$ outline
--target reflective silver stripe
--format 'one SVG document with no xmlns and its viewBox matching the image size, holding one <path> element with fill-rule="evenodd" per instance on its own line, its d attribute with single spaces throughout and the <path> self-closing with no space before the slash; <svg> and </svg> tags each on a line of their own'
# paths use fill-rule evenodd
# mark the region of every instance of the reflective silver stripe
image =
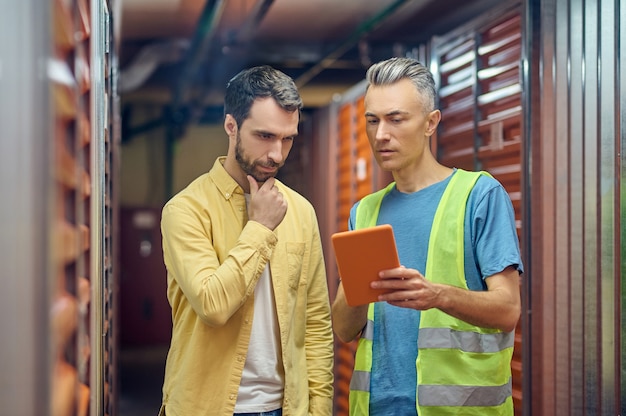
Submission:
<svg viewBox="0 0 626 416">
<path fill-rule="evenodd" d="M 368 319 L 364 328 L 360 337 L 370 341 L 373 341 L 374 323 L 374 322 Z"/>
<path fill-rule="evenodd" d="M 503 404 L 512 394 L 512 389 L 511 378 L 507 383 L 501 386 L 479 386 L 437 385 L 418 385 L 417 390 L 419 406 L 497 406 Z"/>
<path fill-rule="evenodd" d="M 484 334 L 472 332 L 466 332 L 458 331 L 447 328 L 420 328 L 418 339 L 418 349 L 433 349 L 437 348 L 444 349 L 459 349 L 466 352 L 487 353 L 495 353 L 514 346 L 514 332 L 502 333 Z"/>
<path fill-rule="evenodd" d="M 353 372 L 350 384 L 350 390 L 362 391 L 369 392 L 370 386 L 370 371 L 361 371 L 355 370 Z"/>
</svg>

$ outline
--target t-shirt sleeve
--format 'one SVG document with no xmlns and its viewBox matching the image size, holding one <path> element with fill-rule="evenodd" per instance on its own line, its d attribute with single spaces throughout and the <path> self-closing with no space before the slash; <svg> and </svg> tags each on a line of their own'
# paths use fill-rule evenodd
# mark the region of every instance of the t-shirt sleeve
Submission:
<svg viewBox="0 0 626 416">
<path fill-rule="evenodd" d="M 478 180 L 476 192 L 472 192 L 469 203 L 474 207 L 471 217 L 472 238 L 474 243 L 477 265 L 483 279 L 500 272 L 510 266 L 515 267 L 521 275 L 523 269 L 515 220 L 515 216 L 511 200 L 508 194 L 501 184 L 494 179 L 482 177 Z"/>
<path fill-rule="evenodd" d="M 356 209 L 359 203 L 360 202 L 356 202 L 352 207 L 350 211 L 349 219 L 348 220 L 348 230 L 354 230 L 355 228 L 356 214 Z"/>
</svg>

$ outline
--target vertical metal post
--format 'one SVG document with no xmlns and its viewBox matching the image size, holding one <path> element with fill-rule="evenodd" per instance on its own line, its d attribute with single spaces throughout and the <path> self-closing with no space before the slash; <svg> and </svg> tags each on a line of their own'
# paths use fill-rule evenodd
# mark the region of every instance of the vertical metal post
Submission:
<svg viewBox="0 0 626 416">
<path fill-rule="evenodd" d="M 2 264 L 2 290 L 0 294 L 0 329 L 2 333 L 2 352 L 0 356 L 0 393 L 1 413 L 9 415 L 45 415 L 49 413 L 51 393 L 51 359 L 52 341 L 50 323 L 51 284 L 53 280 L 51 247 L 52 197 L 51 137 L 52 123 L 47 65 L 50 48 L 50 2 L 33 0 L 12 1 L 0 0 L 0 68 L 0 159 L 0 193 L 4 199 L 0 207 L 0 264 Z"/>
<path fill-rule="evenodd" d="M 92 80 L 91 91 L 91 196 L 90 246 L 91 258 L 90 281 L 91 285 L 90 330 L 91 337 L 90 406 L 90 415 L 104 415 L 104 399 L 105 355 L 104 351 L 105 339 L 104 325 L 105 315 L 104 309 L 106 292 L 104 278 L 105 260 L 103 243 L 104 239 L 105 195 L 105 138 L 108 112 L 107 108 L 105 62 L 108 45 L 108 22 L 109 16 L 106 2 L 91 0 L 91 19 L 93 29 L 91 35 L 91 76 Z"/>
</svg>

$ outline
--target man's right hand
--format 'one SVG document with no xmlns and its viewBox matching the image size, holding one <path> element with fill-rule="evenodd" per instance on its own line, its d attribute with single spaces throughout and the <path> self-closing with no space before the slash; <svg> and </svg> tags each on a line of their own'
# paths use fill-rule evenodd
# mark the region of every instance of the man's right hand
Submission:
<svg viewBox="0 0 626 416">
<path fill-rule="evenodd" d="M 285 216 L 287 209 L 287 204 L 282 194 L 275 185 L 275 178 L 270 178 L 259 187 L 258 183 L 252 176 L 248 175 L 247 178 L 250 185 L 250 200 L 248 208 L 248 218 L 264 225 L 273 231 L 282 221 Z"/>
</svg>

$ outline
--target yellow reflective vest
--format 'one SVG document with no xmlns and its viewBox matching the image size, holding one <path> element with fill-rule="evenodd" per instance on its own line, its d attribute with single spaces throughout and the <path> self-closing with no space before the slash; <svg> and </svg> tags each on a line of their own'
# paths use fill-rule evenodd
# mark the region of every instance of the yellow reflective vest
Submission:
<svg viewBox="0 0 626 416">
<path fill-rule="evenodd" d="M 418 340 L 416 409 L 419 416 L 471 415 L 482 416 L 496 416 L 513 415 L 511 372 L 510 366 L 514 342 L 514 333 L 478 327 L 451 316 L 437 309 L 421 311 Z M 430 281 L 456 286 L 469 290 L 465 279 L 464 262 L 464 222 L 467 199 L 478 178 L 487 172 L 470 172 L 457 169 L 446 188 L 436 211 L 431 231 L 428 249 L 425 276 Z M 358 343 L 350 389 L 350 416 L 369 416 L 369 398 L 374 326 L 374 302 L 368 306 L 367 322 Z M 355 229 L 376 225 L 382 199 L 394 187 L 394 182 L 385 188 L 362 199 L 356 210 Z"/>
</svg>

